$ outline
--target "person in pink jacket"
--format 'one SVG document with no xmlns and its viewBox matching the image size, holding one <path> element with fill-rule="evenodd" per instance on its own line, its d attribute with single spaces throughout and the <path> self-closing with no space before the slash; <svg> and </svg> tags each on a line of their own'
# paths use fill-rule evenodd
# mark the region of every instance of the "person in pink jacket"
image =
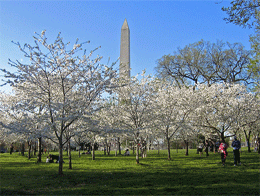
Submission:
<svg viewBox="0 0 260 196">
<path fill-rule="evenodd" d="M 227 151 L 227 147 L 228 147 L 224 140 L 222 140 L 220 146 L 219 147 L 219 151 L 221 154 L 221 158 L 223 166 L 225 166 L 226 155 L 227 156 L 228 155 Z"/>
</svg>

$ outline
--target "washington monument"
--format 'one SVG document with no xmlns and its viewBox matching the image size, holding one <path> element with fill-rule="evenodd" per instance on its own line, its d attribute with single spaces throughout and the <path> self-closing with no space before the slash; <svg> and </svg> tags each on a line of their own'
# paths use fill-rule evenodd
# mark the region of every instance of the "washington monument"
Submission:
<svg viewBox="0 0 260 196">
<path fill-rule="evenodd" d="M 120 51 L 120 57 L 119 74 L 121 79 L 128 80 L 129 82 L 130 78 L 130 30 L 126 19 L 125 19 L 121 29 L 121 34 Z"/>
</svg>

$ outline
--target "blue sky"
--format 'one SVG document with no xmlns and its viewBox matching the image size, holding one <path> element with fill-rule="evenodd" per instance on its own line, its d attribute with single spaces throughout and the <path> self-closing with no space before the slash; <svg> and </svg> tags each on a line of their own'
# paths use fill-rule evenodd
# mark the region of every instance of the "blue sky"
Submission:
<svg viewBox="0 0 260 196">
<path fill-rule="evenodd" d="M 228 41 L 231 43 L 240 42 L 248 49 L 250 50 L 249 35 L 253 33 L 253 29 L 247 29 L 231 24 L 227 24 L 223 19 L 226 15 L 220 8 L 229 5 L 230 1 L 214 0 L 202 1 L 173 1 L 97 1 L 61 1 L 26 1 L 0 0 L 0 64 L 1 68 L 10 69 L 8 63 L 8 59 L 15 60 L 24 60 L 24 57 L 17 47 L 11 41 L 18 41 L 22 44 L 27 43 L 33 43 L 34 32 L 41 33 L 42 30 L 46 30 L 46 36 L 50 42 L 54 40 L 59 32 L 65 41 L 69 41 L 73 44 L 77 37 L 81 41 L 91 41 L 84 47 L 89 51 L 99 46 L 102 46 L 95 54 L 105 57 L 102 63 L 106 64 L 109 57 L 111 62 L 116 61 L 120 54 L 120 39 L 121 27 L 126 17 L 130 30 L 130 41 L 131 75 L 136 75 L 146 69 L 148 74 L 155 75 L 156 60 L 167 54 L 172 54 L 178 48 L 202 40 L 209 41 L 213 43 L 219 40 Z M 1 90 L 5 91 L 8 89 L 0 86 Z"/>
</svg>

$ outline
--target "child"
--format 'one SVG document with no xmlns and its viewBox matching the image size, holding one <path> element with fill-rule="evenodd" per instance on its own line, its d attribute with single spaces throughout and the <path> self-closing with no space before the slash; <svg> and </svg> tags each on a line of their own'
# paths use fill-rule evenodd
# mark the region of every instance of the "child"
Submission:
<svg viewBox="0 0 260 196">
<path fill-rule="evenodd" d="M 47 155 L 46 163 L 49 163 L 50 161 L 49 157 Z"/>
<path fill-rule="evenodd" d="M 226 155 L 227 156 L 228 155 L 227 150 L 227 145 L 224 140 L 222 140 L 220 146 L 219 145 L 219 150 L 221 154 L 221 158 L 223 166 L 225 166 Z"/>
</svg>

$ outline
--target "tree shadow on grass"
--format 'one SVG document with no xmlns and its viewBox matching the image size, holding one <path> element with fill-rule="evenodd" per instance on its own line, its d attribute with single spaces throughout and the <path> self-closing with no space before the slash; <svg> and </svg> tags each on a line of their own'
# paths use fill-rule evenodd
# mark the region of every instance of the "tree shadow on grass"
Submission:
<svg viewBox="0 0 260 196">
<path fill-rule="evenodd" d="M 71 170 L 66 169 L 64 164 L 64 176 L 57 176 L 58 165 L 48 165 L 47 167 L 43 164 L 35 164 L 31 162 L 25 163 L 23 168 L 18 162 L 10 163 L 4 162 L 6 169 L 1 170 L 1 194 L 4 195 L 14 194 L 25 195 L 35 194 L 48 195 L 52 194 L 59 195 L 98 195 L 103 194 L 107 195 L 111 194 L 115 195 L 117 194 L 124 195 L 128 194 L 133 195 L 167 195 L 171 194 L 186 195 L 202 194 L 213 195 L 225 194 L 232 195 L 258 195 L 259 191 L 259 175 L 253 167 L 231 167 L 232 158 L 230 158 L 230 162 L 223 168 L 219 159 L 217 160 L 215 156 L 196 159 L 192 156 L 183 159 L 182 157 L 173 157 L 173 160 L 168 161 L 166 157 L 155 158 L 149 157 L 140 160 L 140 165 L 135 164 L 134 156 L 129 157 L 124 157 L 119 160 L 112 157 L 109 159 L 97 159 L 97 161 L 83 161 L 79 163 L 75 169 Z M 252 162 L 259 160 L 253 157 Z"/>
<path fill-rule="evenodd" d="M 127 172 L 101 173 L 85 173 L 81 179 L 75 180 L 73 176 L 71 179 L 70 188 L 62 190 L 55 189 L 51 194 L 64 194 L 64 193 L 93 195 L 94 194 L 126 194 L 137 195 L 158 194 L 162 195 L 169 194 L 179 194 L 183 195 L 198 194 L 210 194 L 208 195 L 217 194 L 257 194 L 258 188 L 251 187 L 248 191 L 248 185 L 237 179 L 240 178 L 236 175 L 230 177 L 231 185 L 228 180 L 223 182 L 223 174 L 219 175 L 217 174 L 205 176 L 205 172 L 197 172 L 195 175 L 185 171 L 177 173 L 163 173 L 165 172 L 153 173 L 146 172 L 140 173 Z M 256 180 L 254 175 L 247 175 L 248 178 Z M 252 183 L 251 179 L 248 183 Z"/>
<path fill-rule="evenodd" d="M 254 173 L 245 173 L 243 177 L 240 173 L 230 173 L 226 177 L 226 170 L 221 170 L 217 168 L 213 168 L 214 172 L 210 170 L 202 168 L 188 168 L 172 167 L 166 172 L 162 169 L 154 170 L 154 168 L 147 164 L 141 164 L 136 167 L 136 171 L 107 171 L 103 172 L 97 171 L 78 171 L 76 170 L 64 172 L 64 176 L 60 177 L 50 172 L 37 176 L 34 175 L 33 181 L 37 181 L 40 186 L 35 186 L 35 182 L 25 183 L 26 178 L 22 175 L 19 176 L 20 181 L 15 181 L 16 184 L 13 184 L 13 190 L 6 188 L 2 188 L 1 193 L 2 195 L 13 194 L 20 194 L 20 195 L 33 193 L 47 195 L 51 194 L 60 195 L 68 194 L 75 195 L 82 194 L 86 195 L 105 194 L 119 194 L 123 195 L 127 194 L 136 195 L 158 194 L 162 195 L 169 194 L 182 194 L 180 195 L 201 194 L 215 195 L 222 194 L 243 194 L 258 194 L 259 188 L 257 181 L 259 176 Z M 25 171 L 24 174 L 28 177 L 32 171 Z M 142 171 L 143 168 L 151 169 Z"/>
</svg>

